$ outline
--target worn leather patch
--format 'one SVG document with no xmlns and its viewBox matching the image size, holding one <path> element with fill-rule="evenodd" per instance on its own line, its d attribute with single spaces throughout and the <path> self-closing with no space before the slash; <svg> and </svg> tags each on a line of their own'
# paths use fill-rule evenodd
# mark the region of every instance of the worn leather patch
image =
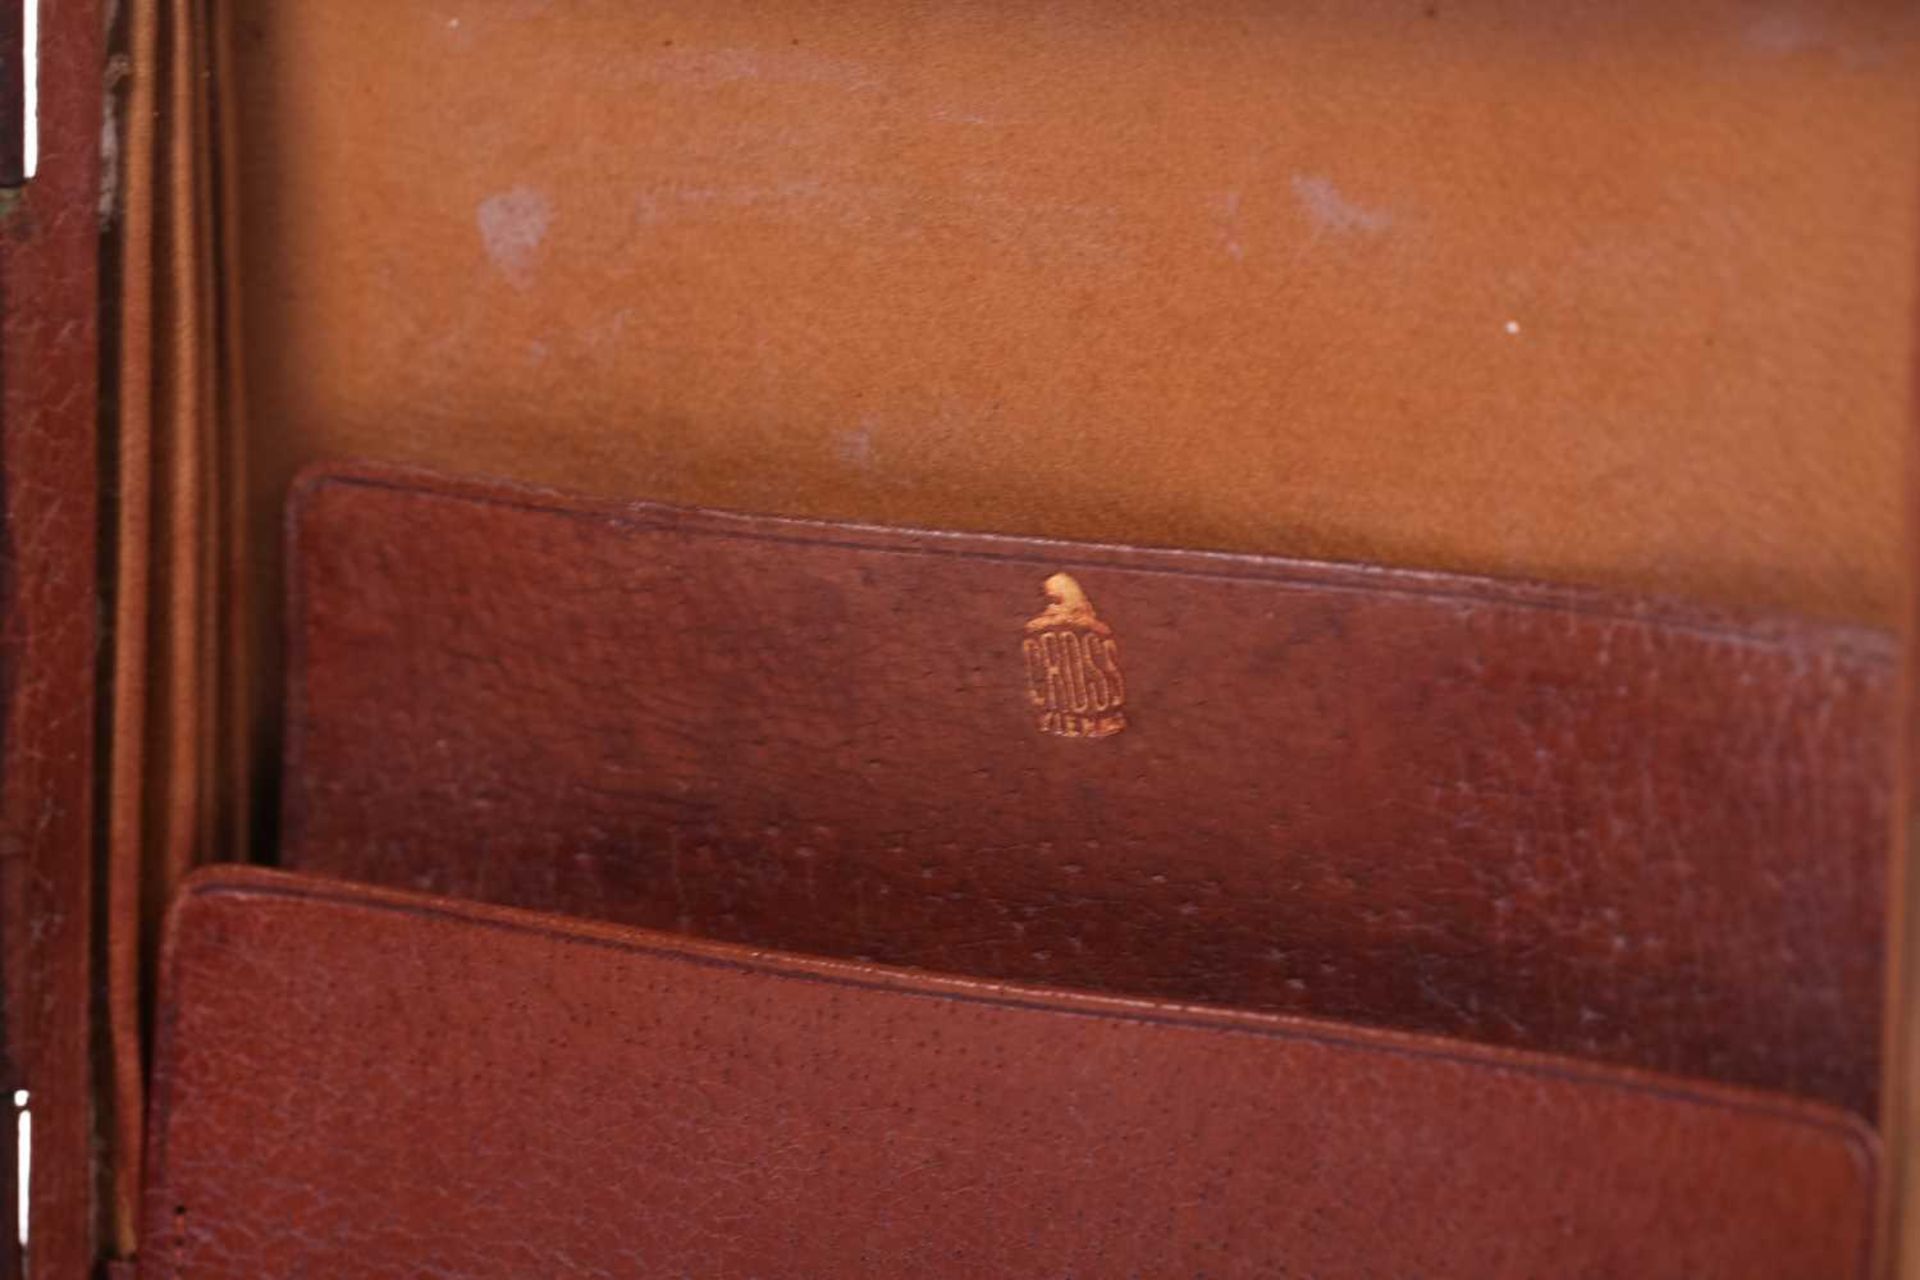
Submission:
<svg viewBox="0 0 1920 1280">
<path fill-rule="evenodd" d="M 284 859 L 299 868 L 762 945 L 982 976 L 1351 1020 L 1784 1090 L 1871 1113 L 1877 1087 L 1892 698 L 1891 645 L 1873 632 L 1722 616 L 1594 594 L 1438 575 L 1232 556 L 862 528 L 599 502 L 380 471 L 322 473 L 303 486 L 296 511 Z"/>
</svg>

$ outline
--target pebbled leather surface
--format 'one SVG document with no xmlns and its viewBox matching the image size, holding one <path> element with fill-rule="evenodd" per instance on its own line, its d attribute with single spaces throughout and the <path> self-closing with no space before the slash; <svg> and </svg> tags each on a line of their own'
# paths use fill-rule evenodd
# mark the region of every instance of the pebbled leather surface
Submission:
<svg viewBox="0 0 1920 1280">
<path fill-rule="evenodd" d="M 95 680 L 100 606 L 97 552 L 99 394 L 99 217 L 103 17 L 94 0 L 41 4 L 39 81 L 40 165 L 31 183 L 0 198 L 0 726 L 0 978 L 4 984 L 0 1071 L 5 1089 L 28 1088 L 32 1098 L 34 1155 L 30 1204 L 33 1280 L 85 1280 L 95 1259 L 94 1187 L 96 1147 L 92 1049 L 93 801 Z M 14 1206 L 11 1198 L 0 1213 L 0 1254 L 12 1254 Z M 21 127 L 11 104 L 0 105 L 0 129 Z M 0 1255 L 0 1276 L 13 1276 L 12 1258 Z M 11 1121 L 0 1125 L 11 1161 Z M 11 1095 L 0 1093 L 0 1107 L 11 1113 Z"/>
<path fill-rule="evenodd" d="M 295 571 L 283 858 L 301 869 L 802 951 L 975 975 L 1350 1020 L 1773 1088 L 1873 1114 L 1878 1058 L 1892 716 L 1891 646 L 1873 632 L 1722 617 L 1581 593 L 1470 579 L 1260 559 L 871 529 L 576 501 L 538 492 L 368 469 L 311 478 L 292 516 Z M 1118 642 L 1129 727 L 1097 742 L 1038 732 L 1021 647 L 1047 577 L 1070 570 Z"/>
<path fill-rule="evenodd" d="M 150 1278 L 377 1277 L 1256 1275 L 1802 1280 L 1865 1275 L 1876 1144 L 1858 1120 L 1817 1107 L 1437 1041 L 1273 1018 L 991 985 L 683 942 L 654 934 L 254 871 L 194 877 L 172 920 L 164 973 L 142 1274 Z"/>
</svg>

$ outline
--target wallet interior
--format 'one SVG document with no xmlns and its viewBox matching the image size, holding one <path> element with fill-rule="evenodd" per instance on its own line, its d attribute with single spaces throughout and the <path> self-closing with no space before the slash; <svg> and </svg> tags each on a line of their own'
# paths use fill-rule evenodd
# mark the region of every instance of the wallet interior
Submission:
<svg viewBox="0 0 1920 1280">
<path fill-rule="evenodd" d="M 1920 221 L 1920 17 L 1871 0 L 1552 7 L 1462 3 L 800 4 L 337 0 L 127 0 L 117 20 L 117 217 L 108 253 L 114 414 L 104 806 L 107 1237 L 135 1251 L 154 961 L 166 902 L 199 863 L 266 860 L 688 932 L 983 975 L 1332 1017 L 1747 1084 L 1832 1103 L 1894 1131 L 1881 1075 L 1900 1060 L 1899 916 L 1910 881 L 1895 858 L 1895 632 L 1911 587 L 1902 510 Z M 1125 728 L 1070 743 L 1038 723 L 1023 639 L 1064 571 L 1113 633 Z M 781 533 L 740 554 L 727 518 L 632 507 L 636 501 L 965 535 Z M 507 521 L 498 500 L 441 478 L 366 485 L 394 465 L 555 489 Z M 346 458 L 371 464 L 308 494 L 292 584 L 281 536 L 295 474 Z M 715 630 L 765 670 L 701 666 Z M 663 847 L 700 872 L 669 896 Z M 664 686 L 683 701 L 648 719 L 642 692 Z"/>
</svg>

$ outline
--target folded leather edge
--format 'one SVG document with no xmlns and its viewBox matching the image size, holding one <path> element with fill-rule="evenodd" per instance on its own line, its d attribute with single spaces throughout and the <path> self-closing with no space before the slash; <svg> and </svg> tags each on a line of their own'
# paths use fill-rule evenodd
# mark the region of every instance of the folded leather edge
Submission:
<svg viewBox="0 0 1920 1280">
<path fill-rule="evenodd" d="M 1148 1022 L 1168 1022 L 1462 1063 L 1640 1093 L 1695 1105 L 1762 1115 L 1827 1132 L 1844 1142 L 1862 1179 L 1873 1180 L 1879 1165 L 1882 1145 L 1872 1126 L 1858 1115 L 1823 1103 L 1632 1068 L 1596 1065 L 1551 1054 L 1451 1040 L 1439 1037 L 1218 1006 L 1111 995 L 889 967 L 728 944 L 577 918 L 252 866 L 208 865 L 187 875 L 168 913 L 162 964 L 162 992 L 175 991 L 174 941 L 197 902 L 216 897 L 278 899 L 444 920 L 630 953 L 665 955 L 695 963 L 801 981 L 912 994 L 946 1000 Z M 164 1135 L 150 1134 L 148 1183 L 165 1180 Z M 163 1000 L 161 1040 L 171 1033 L 172 1002 Z M 168 1108 L 155 1102 L 156 1127 Z"/>
<path fill-rule="evenodd" d="M 106 777 L 105 994 L 108 1071 L 104 1127 L 109 1135 L 111 1252 L 126 1256 L 137 1246 L 137 1214 L 143 1098 L 140 1005 L 141 959 L 141 862 L 146 800 L 148 657 L 153 521 L 153 352 L 155 312 L 155 155 L 158 109 L 159 0 L 132 0 L 128 14 L 129 69 L 121 173 L 119 344 L 116 420 L 117 470 L 112 618 L 113 633 Z"/>
<path fill-rule="evenodd" d="M 234 308 L 231 148 L 221 141 L 233 124 L 218 95 L 229 76 L 229 5 L 220 0 L 133 0 L 127 15 L 127 85 L 121 190 L 116 508 L 111 526 L 113 643 L 109 689 L 104 913 L 106 1084 L 102 1098 L 109 1253 L 130 1256 L 138 1242 L 146 1010 L 161 921 L 174 881 L 199 861 L 249 854 L 251 739 L 246 732 L 245 571 L 243 448 Z"/>
<path fill-rule="evenodd" d="M 1482 601 L 1649 623 L 1747 643 L 1782 644 L 1819 636 L 1859 660 L 1891 665 L 1898 652 L 1896 638 L 1886 630 L 1863 624 L 1809 619 L 1776 612 L 1750 612 L 1657 595 L 1636 595 L 1598 588 L 1367 563 L 1323 561 L 1204 549 L 1146 547 L 753 514 L 646 501 L 590 498 L 509 480 L 451 476 L 435 470 L 355 459 L 311 463 L 296 475 L 289 492 L 283 533 L 290 549 L 297 547 L 302 514 L 329 486 L 346 485 L 406 491 L 586 519 L 615 518 L 639 524 L 672 522 L 676 528 L 800 543 L 832 544 L 1025 561 L 1041 559 L 1041 550 L 1064 562 L 1176 574 L 1303 583 L 1330 589 Z M 298 559 L 291 559 L 285 596 L 290 609 L 299 603 Z"/>
</svg>

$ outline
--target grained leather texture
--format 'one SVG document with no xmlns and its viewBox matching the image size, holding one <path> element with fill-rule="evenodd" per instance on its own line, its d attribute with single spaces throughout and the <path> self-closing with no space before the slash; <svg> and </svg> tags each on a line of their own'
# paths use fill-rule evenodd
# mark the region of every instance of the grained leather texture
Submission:
<svg viewBox="0 0 1920 1280">
<path fill-rule="evenodd" d="M 94 719 L 100 581 L 97 557 L 99 389 L 99 217 L 103 18 L 93 0 L 39 6 L 39 168 L 26 187 L 0 194 L 0 630 L 0 1037 L 7 1089 L 26 1088 L 32 1105 L 31 1263 L 33 1280 L 86 1280 L 94 1261 L 95 1114 L 93 1097 Z M 13 1276 L 14 1204 L 11 1197 L 0 1214 L 0 1276 Z M 12 102 L 0 106 L 0 129 L 21 128 Z M 11 1122 L 0 1125 L 5 1160 L 14 1159 Z M 0 1092 L 0 1109 L 11 1115 L 12 1097 Z"/>
<path fill-rule="evenodd" d="M 789 949 L 999 978 L 1355 1020 L 1777 1089 L 1872 1113 L 1877 1085 L 1893 711 L 1891 647 L 1871 631 L 1749 620 L 1543 587 L 1265 559 L 884 530 L 599 502 L 373 468 L 317 474 L 292 513 L 296 570 L 282 857 L 297 868 Z M 1126 724 L 1102 738 L 1057 737 L 1032 699 L 1050 687 L 1025 647 L 1064 570 L 1115 647 L 1103 682 Z"/>
<path fill-rule="evenodd" d="M 1780 1100 L 1415 1037 L 822 963 L 511 911 L 254 871 L 196 876 L 174 914 L 165 964 L 142 1274 L 154 1280 L 262 1277 L 992 1276 L 1632 1277 L 1636 1280 L 1817 1280 L 1866 1275 L 1876 1144 L 1857 1119 Z"/>
</svg>

